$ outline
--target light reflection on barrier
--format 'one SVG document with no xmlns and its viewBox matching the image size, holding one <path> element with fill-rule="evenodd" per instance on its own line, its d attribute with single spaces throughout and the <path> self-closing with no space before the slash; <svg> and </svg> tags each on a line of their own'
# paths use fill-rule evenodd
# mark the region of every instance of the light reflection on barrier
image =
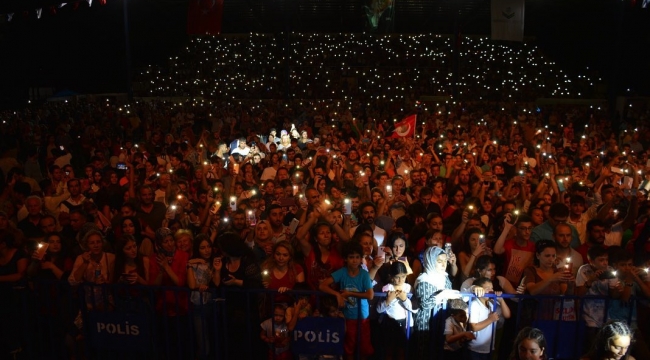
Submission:
<svg viewBox="0 0 650 360">
<path fill-rule="evenodd" d="M 235 357 L 242 359 L 268 358 L 266 344 L 258 344 L 260 323 L 268 318 L 258 315 L 262 298 L 266 295 L 272 310 L 277 291 L 265 289 L 213 289 L 209 301 L 195 305 L 189 301 L 192 291 L 186 288 L 88 284 L 72 287 L 65 282 L 33 282 L 27 287 L 16 287 L 11 295 L 15 298 L 19 320 L 15 329 L 22 334 L 20 358 L 31 359 L 139 359 L 231 359 Z M 503 294 L 504 298 L 518 302 L 514 321 L 517 329 L 525 325 L 533 325 L 544 330 L 549 345 L 548 354 L 554 359 L 573 359 L 581 357 L 584 323 L 581 319 L 585 300 L 605 300 L 604 314 L 607 314 L 612 299 L 595 296 L 536 296 Z M 534 319 L 526 319 L 523 315 L 526 302 L 553 301 L 557 306 L 551 319 L 541 320 L 538 313 Z M 431 333 L 431 344 L 439 343 L 444 331 L 444 321 L 447 316 L 447 302 L 431 311 L 435 328 Z M 310 291 L 290 291 L 293 296 L 309 296 L 317 307 L 325 293 Z M 575 317 L 568 322 L 563 315 L 568 300 L 574 300 Z M 369 302 L 371 309 L 385 297 L 387 293 L 375 293 L 375 298 Z M 243 315 L 246 321 L 233 328 L 232 316 Z M 444 358 L 442 346 L 438 346 L 432 353 L 436 359 Z M 628 324 L 632 319 L 636 299 L 630 299 Z M 230 306 L 243 306 L 252 311 L 232 312 Z M 243 304 L 227 300 L 236 298 L 237 294 L 246 298 Z M 408 339 L 412 333 L 409 317 L 405 331 Z M 469 293 L 461 293 L 467 302 L 476 296 Z M 560 340 L 568 336 L 575 341 L 568 343 Z M 249 345 L 237 349 L 237 341 Z M 164 301 L 171 293 L 173 302 Z M 497 327 L 492 323 L 493 337 Z M 493 293 L 484 296 L 494 298 Z"/>
</svg>

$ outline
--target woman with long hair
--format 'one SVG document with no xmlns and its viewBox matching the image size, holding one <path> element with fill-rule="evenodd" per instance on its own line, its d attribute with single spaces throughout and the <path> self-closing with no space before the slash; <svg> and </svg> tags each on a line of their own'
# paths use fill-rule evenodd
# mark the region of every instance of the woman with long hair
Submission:
<svg viewBox="0 0 650 360">
<path fill-rule="evenodd" d="M 281 295 L 287 291 L 293 289 L 297 284 L 305 282 L 305 275 L 302 267 L 294 262 L 293 257 L 293 249 L 291 245 L 288 241 L 280 241 L 273 246 L 272 253 L 261 266 L 262 272 L 262 279 L 264 287 L 268 289 L 277 289 L 279 294 L 275 298 L 275 302 L 284 302 L 289 303 L 292 298 Z"/>
<path fill-rule="evenodd" d="M 575 278 L 569 269 L 558 269 L 556 265 L 557 246 L 554 240 L 540 240 L 535 243 L 536 252 L 534 260 L 534 266 L 530 266 L 525 269 L 523 273 L 523 281 L 526 288 L 526 292 L 531 295 L 572 295 L 575 287 Z M 548 320 L 553 319 L 556 304 L 556 300 L 539 300 L 537 307 L 537 319 L 542 320 Z M 567 309 L 567 302 L 563 308 Z"/>
<path fill-rule="evenodd" d="M 123 218 L 121 222 L 121 231 L 120 233 L 122 236 L 127 235 L 132 236 L 135 241 L 138 248 L 139 253 L 146 257 L 150 257 L 154 250 L 153 247 L 153 242 L 147 237 L 142 235 L 142 225 L 141 220 L 133 216 L 129 216 Z"/>
<path fill-rule="evenodd" d="M 72 259 L 65 254 L 62 244 L 62 237 L 57 233 L 50 233 L 45 236 L 43 243 L 37 244 L 37 250 L 32 253 L 32 260 L 28 272 L 31 277 L 36 277 L 40 279 L 44 279 L 59 280 L 69 274 L 72 269 L 73 263 Z M 47 246 L 45 251 L 40 250 L 43 246 Z"/>
<path fill-rule="evenodd" d="M 547 351 L 547 343 L 544 335 L 542 331 L 536 328 L 528 327 L 524 327 L 518 334 L 514 341 L 514 345 L 509 360 L 548 360 Z"/>
<path fill-rule="evenodd" d="M 326 222 L 318 222 L 310 228 L 309 233 L 298 237 L 302 251 L 305 256 L 305 270 L 307 274 L 307 282 L 312 290 L 318 290 L 320 282 L 330 277 L 331 273 L 343 267 L 344 263 L 337 246 L 332 240 L 332 226 Z"/>
<path fill-rule="evenodd" d="M 115 273 L 120 275 L 115 277 L 115 280 L 121 282 L 130 284 L 149 285 L 149 258 L 144 256 L 138 252 L 138 248 L 137 243 L 134 237 L 130 235 L 124 235 L 121 239 L 116 242 L 115 249 Z"/>
<path fill-rule="evenodd" d="M 475 271 L 475 264 L 478 257 L 482 255 L 490 255 L 489 249 L 484 243 L 485 238 L 479 229 L 471 229 L 466 231 L 463 238 L 463 245 L 458 257 L 462 274 L 464 278 L 470 277 Z"/>
<path fill-rule="evenodd" d="M 456 186 L 450 191 L 449 196 L 449 200 L 444 209 L 442 215 L 444 220 L 450 217 L 455 213 L 460 210 L 462 211 L 465 198 L 465 194 L 462 188 Z M 434 190 L 434 197 L 432 197 L 432 201 L 435 196 L 435 188 Z"/>
</svg>

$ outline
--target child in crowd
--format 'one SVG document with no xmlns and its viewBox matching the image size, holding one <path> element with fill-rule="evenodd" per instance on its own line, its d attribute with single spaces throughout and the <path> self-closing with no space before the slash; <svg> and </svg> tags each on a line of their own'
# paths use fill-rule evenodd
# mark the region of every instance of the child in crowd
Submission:
<svg viewBox="0 0 650 360">
<path fill-rule="evenodd" d="M 292 359 L 290 348 L 290 332 L 296 324 L 297 317 L 293 317 L 292 321 L 288 324 L 286 321 L 286 306 L 282 304 L 276 304 L 273 309 L 273 317 L 268 319 L 261 323 L 262 330 L 260 335 L 261 339 L 269 345 L 269 349 L 268 360 L 288 360 Z"/>
<path fill-rule="evenodd" d="M 595 245 L 588 249 L 588 264 L 582 265 L 578 270 L 576 277 L 576 294 L 580 296 L 589 295 L 606 296 L 613 295 L 614 288 L 610 286 L 610 282 L 608 278 L 614 278 L 613 269 L 608 266 L 608 252 L 603 246 Z M 594 339 L 599 330 L 603 325 L 605 321 L 605 300 L 597 299 L 586 299 L 582 302 L 583 306 L 583 319 L 586 325 L 585 332 L 585 340 L 583 346 L 585 352 L 591 348 L 591 343 L 590 339 Z M 615 285 L 613 281 L 611 285 Z"/>
<path fill-rule="evenodd" d="M 450 307 L 451 305 L 450 315 L 446 320 L 444 333 L 445 337 L 444 354 L 444 359 L 451 359 L 460 357 L 462 359 L 467 358 L 467 343 L 470 341 L 476 339 L 474 333 L 466 330 L 467 324 L 467 311 L 468 307 L 466 303 L 460 299 L 450 300 Z"/>
<path fill-rule="evenodd" d="M 497 298 L 496 302 L 487 297 L 474 298 L 471 302 L 470 309 L 469 327 L 475 334 L 475 338 L 468 343 L 468 347 L 470 354 L 469 359 L 476 360 L 488 360 L 493 346 L 493 334 L 495 330 L 491 325 L 496 323 L 502 315 L 506 319 L 510 317 L 510 311 L 508 306 L 501 296 L 501 292 L 496 292 Z M 486 294 L 493 293 L 493 284 L 489 278 L 482 277 L 475 281 L 473 285 L 482 287 Z"/>
<path fill-rule="evenodd" d="M 369 306 L 368 301 L 374 297 L 371 279 L 367 272 L 361 268 L 363 249 L 358 242 L 351 241 L 344 244 L 342 254 L 345 261 L 345 267 L 333 272 L 331 276 L 320 284 L 319 289 L 324 292 L 336 296 L 339 307 L 344 307 L 343 312 L 346 320 L 345 349 L 346 359 L 354 359 L 357 346 L 357 331 L 360 321 L 360 336 L 361 342 L 359 346 L 361 359 L 365 359 L 373 353 L 373 349 L 370 340 Z M 330 287 L 334 282 L 342 291 L 338 292 Z"/>
<path fill-rule="evenodd" d="M 407 319 L 409 319 L 408 323 L 408 327 L 413 327 L 413 315 L 408 313 L 413 313 L 412 305 L 408 295 L 411 291 L 411 286 L 406 281 L 408 270 L 403 262 L 398 261 L 391 263 L 389 271 L 390 283 L 384 286 L 381 290 L 387 294 L 384 301 L 380 301 L 377 306 L 377 313 L 386 315 L 381 320 L 382 337 L 385 348 L 385 353 L 386 359 L 404 359 L 405 355 L 404 351 L 407 345 L 406 336 Z"/>
<path fill-rule="evenodd" d="M 608 310 L 608 319 L 628 323 L 630 328 L 636 332 L 636 341 L 632 353 L 636 359 L 650 359 L 650 351 L 647 344 L 644 340 L 644 336 L 638 331 L 637 316 L 637 309 L 638 301 L 631 301 L 631 297 L 650 298 L 650 286 L 640 278 L 640 274 L 645 270 L 633 266 L 632 256 L 633 255 L 620 248 L 612 254 L 612 264 L 619 284 L 618 289 L 619 293 L 618 298 L 611 301 Z"/>
</svg>

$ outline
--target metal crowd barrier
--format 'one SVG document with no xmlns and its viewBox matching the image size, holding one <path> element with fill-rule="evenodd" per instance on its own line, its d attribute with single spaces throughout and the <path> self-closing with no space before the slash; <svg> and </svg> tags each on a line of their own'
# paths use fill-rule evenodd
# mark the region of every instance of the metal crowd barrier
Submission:
<svg viewBox="0 0 650 360">
<path fill-rule="evenodd" d="M 268 359 L 269 347 L 260 340 L 260 323 L 270 317 L 277 291 L 264 289 L 225 289 L 208 291 L 199 297 L 199 304 L 192 304 L 192 292 L 188 288 L 85 284 L 74 287 L 65 282 L 35 281 L 24 287 L 14 288 L 12 296 L 16 298 L 15 318 L 19 321 L 13 327 L 20 338 L 14 354 L 14 359 L 139 359 Z M 516 301 L 517 307 L 512 316 L 517 329 L 525 325 L 539 327 L 544 331 L 549 345 L 547 352 L 552 359 L 576 359 L 581 356 L 584 327 L 582 317 L 584 300 L 605 300 L 605 315 L 612 300 L 605 297 L 503 295 L 504 298 Z M 449 309 L 444 305 L 431 311 L 434 329 L 430 333 L 431 344 L 440 343 Z M 531 320 L 525 316 L 526 302 L 542 304 L 545 300 L 555 303 L 551 316 L 546 318 L 537 313 Z M 317 307 L 325 293 L 313 291 L 290 291 L 286 294 L 308 298 Z M 342 347 L 344 334 L 340 334 L 338 342 L 329 344 L 322 338 L 324 348 Z M 444 359 L 442 346 L 436 346 L 431 353 L 435 359 Z M 573 300 L 575 312 L 568 317 L 564 310 L 568 300 Z M 372 317 L 374 305 L 385 297 L 386 293 L 375 293 L 375 298 L 370 303 Z M 632 298 L 628 318 L 630 322 L 636 303 Z M 382 359 L 387 355 L 376 350 L 374 358 Z M 474 294 L 463 293 L 464 300 L 472 301 Z M 407 338 L 413 333 L 407 320 L 406 334 Z M 265 316 L 260 316 L 260 306 L 264 309 Z M 497 327 L 492 323 L 493 338 Z M 315 341 L 317 335 L 310 335 Z"/>
</svg>

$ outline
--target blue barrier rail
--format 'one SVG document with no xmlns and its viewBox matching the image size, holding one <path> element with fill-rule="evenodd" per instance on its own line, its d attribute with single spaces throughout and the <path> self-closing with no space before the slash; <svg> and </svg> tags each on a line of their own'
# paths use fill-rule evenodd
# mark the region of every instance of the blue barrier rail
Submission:
<svg viewBox="0 0 650 360">
<path fill-rule="evenodd" d="M 270 347 L 260 341 L 260 323 L 267 318 L 276 301 L 277 291 L 265 289 L 228 289 L 214 290 L 201 294 L 186 288 L 85 284 L 74 287 L 64 282 L 31 282 L 29 286 L 14 288 L 12 296 L 15 300 L 16 334 L 20 335 L 18 359 L 231 359 L 268 359 L 268 351 L 275 351 L 276 345 Z M 575 359 L 581 357 L 584 326 L 582 319 L 583 305 L 589 301 L 604 301 L 604 312 L 606 316 L 612 300 L 604 297 L 584 296 L 536 296 L 503 294 L 516 308 L 512 315 L 515 329 L 529 324 L 540 328 L 545 332 L 549 345 L 548 354 L 555 359 Z M 433 327 L 429 334 L 432 358 L 443 359 L 444 354 L 441 342 L 448 310 L 445 304 L 432 310 Z M 318 307 L 326 294 L 313 291 L 290 291 L 291 296 L 308 298 L 313 307 Z M 376 293 L 370 304 L 371 310 L 386 297 L 386 293 Z M 633 298 L 629 307 L 628 322 L 632 320 L 635 303 Z M 407 319 L 405 333 L 409 338 L 413 332 Z M 359 342 L 362 331 L 357 331 L 357 356 L 359 356 Z M 570 305 L 573 300 L 573 311 L 565 315 L 565 308 Z M 471 301 L 473 294 L 463 293 L 465 299 Z M 342 346 L 344 334 L 340 336 L 336 346 Z M 494 322 L 492 328 L 493 340 L 497 330 Z M 535 310 L 533 315 L 528 314 L 530 305 Z M 568 335 L 572 339 L 570 343 L 563 341 Z M 412 349 L 406 348 L 407 359 Z M 551 314 L 541 312 L 551 309 Z"/>
</svg>

